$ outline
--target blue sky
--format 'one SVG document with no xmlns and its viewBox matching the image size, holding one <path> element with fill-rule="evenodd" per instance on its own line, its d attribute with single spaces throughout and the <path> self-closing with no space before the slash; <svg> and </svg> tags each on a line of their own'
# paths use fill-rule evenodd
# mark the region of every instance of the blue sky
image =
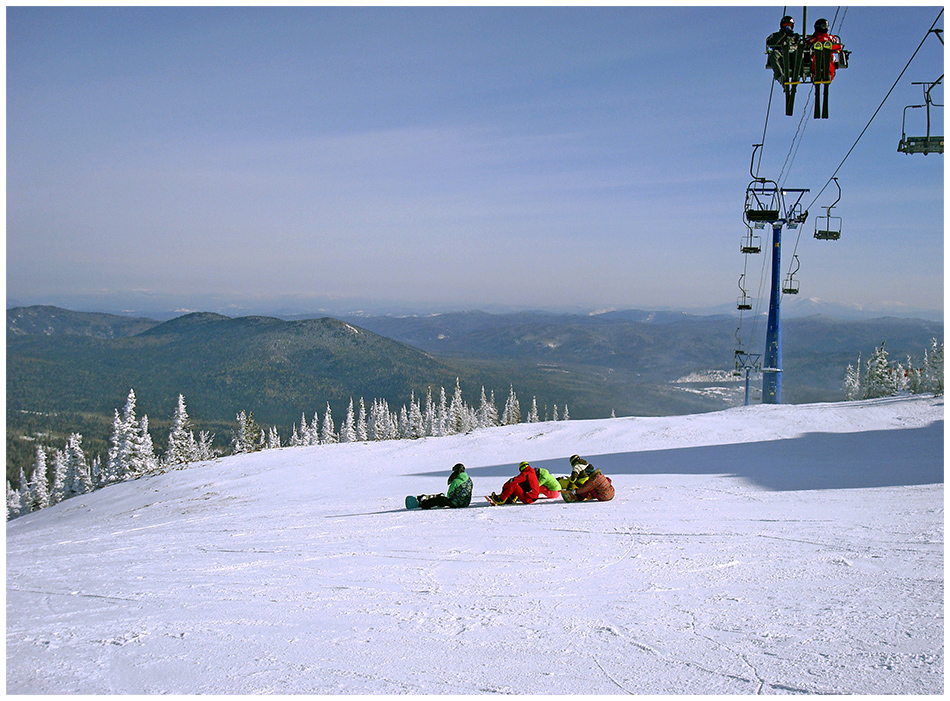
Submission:
<svg viewBox="0 0 950 701">
<path fill-rule="evenodd" d="M 762 141 L 772 81 L 765 64 L 764 37 L 777 28 L 783 7 L 683 7 L 653 8 L 7 8 L 7 304 L 53 303 L 76 308 L 286 310 L 380 308 L 428 310 L 516 307 L 551 309 L 648 308 L 702 309 L 735 303 L 743 259 L 737 247 L 745 229 L 741 216 L 753 144 Z M 814 241 L 815 215 L 834 200 L 833 188 L 815 200 L 938 15 L 939 6 L 918 7 L 808 7 L 808 26 L 821 15 L 831 19 L 853 57 L 831 87 L 830 120 L 800 119 L 809 90 L 800 91 L 797 116 L 785 117 L 778 89 L 773 94 L 760 173 L 792 188 L 811 188 L 804 204 L 815 202 L 797 245 L 802 296 L 875 309 L 943 309 L 943 156 L 898 154 L 903 106 L 922 102 L 922 90 L 911 81 L 934 80 L 943 73 L 943 46 L 932 35 L 838 173 L 843 195 L 834 213 L 843 218 L 841 241 Z M 755 295 L 764 266 L 761 255 L 750 262 L 747 286 Z M 923 131 L 923 110 L 912 110 L 908 132 Z M 787 259 L 799 232 L 785 232 Z M 943 134 L 943 113 L 938 109 L 933 132 Z M 783 172 L 797 130 L 802 138 Z"/>
</svg>

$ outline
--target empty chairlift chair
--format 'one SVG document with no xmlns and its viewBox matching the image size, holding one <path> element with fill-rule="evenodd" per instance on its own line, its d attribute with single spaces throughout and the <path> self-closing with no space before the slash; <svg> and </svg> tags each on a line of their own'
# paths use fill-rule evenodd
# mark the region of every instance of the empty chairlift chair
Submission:
<svg viewBox="0 0 950 701">
<path fill-rule="evenodd" d="M 757 254 L 761 252 L 761 237 L 753 234 L 750 228 L 747 235 L 743 237 L 740 243 L 740 251 L 744 254 Z"/>
<path fill-rule="evenodd" d="M 795 276 L 796 276 L 800 268 L 800 263 L 797 255 L 793 255 L 794 270 L 788 273 L 785 279 L 782 290 L 783 294 L 795 295 L 799 293 L 800 286 L 799 282 Z"/>
<path fill-rule="evenodd" d="M 838 240 L 841 235 L 841 217 L 831 216 L 831 211 L 841 197 L 841 190 L 836 177 L 832 179 L 838 188 L 838 197 L 833 204 L 824 208 L 826 212 L 825 216 L 816 218 L 816 225 L 814 238 L 821 240 Z"/>
<path fill-rule="evenodd" d="M 911 83 L 924 86 L 925 105 L 909 105 L 905 107 L 902 123 L 902 136 L 898 146 L 898 151 L 907 154 L 924 154 L 935 153 L 942 154 L 944 150 L 944 136 L 931 134 L 931 115 L 930 110 L 931 106 L 940 107 L 944 105 L 932 102 L 931 92 L 935 86 L 941 83 L 943 76 L 933 83 Z M 926 134 L 922 136 L 906 136 L 906 126 L 907 109 L 926 108 Z"/>
</svg>

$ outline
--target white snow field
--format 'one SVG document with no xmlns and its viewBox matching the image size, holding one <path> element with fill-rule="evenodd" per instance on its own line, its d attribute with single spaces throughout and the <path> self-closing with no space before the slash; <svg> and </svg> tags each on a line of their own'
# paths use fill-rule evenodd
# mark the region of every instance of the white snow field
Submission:
<svg viewBox="0 0 950 701">
<path fill-rule="evenodd" d="M 897 398 L 837 404 L 743 407 L 702 415 L 525 424 L 442 438 L 280 449 L 236 456 L 106 488 L 7 524 L 7 692 L 17 694 L 482 694 L 797 694 L 941 694 L 944 690 L 943 398 Z M 497 489 L 523 459 L 562 475 L 575 451 L 611 475 L 618 492 L 612 502 L 489 506 L 480 496 Z M 462 510 L 405 511 L 404 495 L 443 491 L 450 468 L 463 461 L 475 482 L 476 500 Z"/>
</svg>

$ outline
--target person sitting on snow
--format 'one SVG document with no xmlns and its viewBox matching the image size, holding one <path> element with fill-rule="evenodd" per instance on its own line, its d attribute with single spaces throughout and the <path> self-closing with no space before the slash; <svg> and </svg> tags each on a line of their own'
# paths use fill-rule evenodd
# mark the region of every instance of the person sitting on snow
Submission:
<svg viewBox="0 0 950 701">
<path fill-rule="evenodd" d="M 540 495 L 550 498 L 555 498 L 559 496 L 561 488 L 559 481 L 547 470 L 543 468 L 535 468 L 538 478 Z"/>
<path fill-rule="evenodd" d="M 528 462 L 522 461 L 519 466 L 519 474 L 506 482 L 500 494 L 493 493 L 488 497 L 495 505 L 510 503 L 519 500 L 527 504 L 533 503 L 541 494 L 537 473 Z"/>
<path fill-rule="evenodd" d="M 586 479 L 583 485 L 574 490 L 573 494 L 579 501 L 590 500 L 609 501 L 614 497 L 615 491 L 610 479 L 604 475 L 601 471 L 589 463 L 584 471 Z"/>
<path fill-rule="evenodd" d="M 569 458 L 572 471 L 570 476 L 559 477 L 558 480 L 562 490 L 572 490 L 586 481 L 586 477 L 584 471 L 588 465 L 587 461 L 575 454 Z"/>
<path fill-rule="evenodd" d="M 466 472 L 463 464 L 459 463 L 454 466 L 451 474 L 448 479 L 448 487 L 447 494 L 443 493 L 435 495 L 421 495 L 417 497 L 420 508 L 427 509 L 438 507 L 461 508 L 469 506 L 472 497 L 473 487 L 473 482 Z"/>
</svg>

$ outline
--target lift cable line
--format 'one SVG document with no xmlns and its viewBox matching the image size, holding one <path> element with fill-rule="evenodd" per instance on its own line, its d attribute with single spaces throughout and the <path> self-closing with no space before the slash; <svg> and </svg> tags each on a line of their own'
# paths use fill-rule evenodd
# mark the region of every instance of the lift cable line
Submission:
<svg viewBox="0 0 950 701">
<path fill-rule="evenodd" d="M 937 23 L 940 19 L 944 11 L 942 7 L 933 23 L 909 59 L 878 107 L 874 112 L 861 132 L 838 166 L 821 189 L 817 194 L 808 208 L 812 207 L 840 170 L 878 114 L 893 91 L 895 89 L 930 34 L 934 32 Z"/>
<path fill-rule="evenodd" d="M 874 120 L 891 94 L 899 83 L 905 73 L 930 34 L 940 32 L 935 28 L 943 13 L 942 7 L 936 18 L 894 82 L 871 117 L 837 167 L 809 205 L 807 209 L 811 209 L 833 181 L 838 188 L 838 200 L 840 200 L 841 193 L 836 176 Z M 793 250 L 792 260 L 795 260 L 800 242 L 801 236 L 801 231 L 798 232 Z M 816 231 L 816 238 L 834 239 L 832 236 L 818 236 Z M 826 208 L 826 216 L 830 216 L 830 208 Z M 938 38 L 943 42 L 938 33 Z M 840 226 L 838 232 L 840 233 Z"/>
<path fill-rule="evenodd" d="M 738 284 L 741 294 L 737 304 L 739 311 L 739 326 L 737 330 L 736 370 L 746 370 L 746 403 L 748 403 L 748 374 L 753 368 L 762 372 L 762 403 L 781 404 L 782 372 L 781 329 L 780 306 L 784 294 L 799 294 L 799 284 L 796 276 L 801 267 L 797 251 L 801 237 L 801 226 L 808 217 L 808 213 L 833 181 L 838 188 L 838 200 L 826 207 L 825 228 L 816 220 L 815 238 L 835 241 L 840 235 L 840 218 L 831 216 L 832 209 L 842 197 L 837 175 L 877 116 L 942 16 L 942 9 L 889 90 L 833 173 L 806 209 L 802 210 L 801 201 L 808 189 L 785 188 L 784 181 L 793 164 L 804 136 L 804 125 L 801 121 L 792 140 L 777 182 L 760 176 L 761 160 L 766 141 L 774 84 L 771 89 L 761 143 L 754 145 L 750 170 L 752 181 L 747 189 L 743 217 L 749 233 L 740 248 L 746 260 Z M 771 267 L 771 283 L 765 353 L 754 358 L 743 350 L 741 337 L 743 312 L 752 310 L 745 283 L 748 271 L 748 255 L 762 251 L 761 246 L 755 246 L 754 228 L 764 228 L 768 223 L 772 228 L 772 244 L 764 261 L 759 283 L 760 292 L 765 283 L 766 267 Z M 788 274 L 782 285 L 781 264 L 781 236 L 784 227 L 798 230 Z M 825 94 L 825 113 L 819 115 L 818 102 L 819 95 L 816 83 L 814 118 L 827 117 L 827 90 Z M 841 49 L 835 36 L 834 45 L 828 44 L 822 49 Z M 786 114 L 792 114 L 789 105 L 789 90 L 786 88 Z M 790 207 L 786 196 L 797 195 Z M 824 76 L 820 83 L 830 83 L 828 76 Z M 846 53 L 841 68 L 846 67 Z M 760 159 L 756 165 L 756 152 Z"/>
</svg>

